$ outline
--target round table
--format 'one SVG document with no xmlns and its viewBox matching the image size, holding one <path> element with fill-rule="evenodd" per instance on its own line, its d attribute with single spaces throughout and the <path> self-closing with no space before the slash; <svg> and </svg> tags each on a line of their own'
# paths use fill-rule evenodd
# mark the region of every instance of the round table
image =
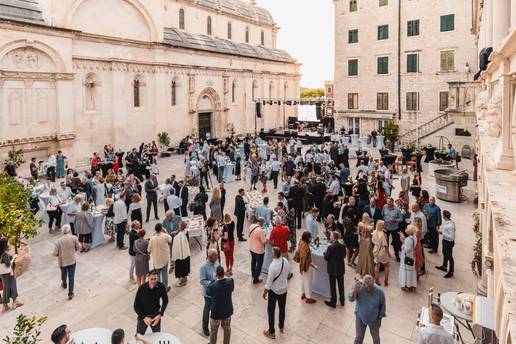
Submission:
<svg viewBox="0 0 516 344">
<path fill-rule="evenodd" d="M 454 317 L 455 321 L 455 326 L 460 342 L 464 344 L 464 340 L 460 331 L 459 324 L 470 331 L 475 340 L 475 334 L 471 326 L 472 320 L 472 314 L 465 313 L 460 309 L 455 306 L 454 302 L 455 298 L 460 294 L 456 292 L 448 292 L 440 295 L 440 304 L 444 311 L 445 311 Z"/>
<path fill-rule="evenodd" d="M 172 335 L 167 333 L 160 332 L 158 333 L 152 333 L 144 335 L 143 337 L 147 340 L 154 344 L 159 344 L 157 343 L 166 344 L 181 344 L 181 341 L 176 337 Z M 141 344 L 141 342 L 136 340 L 135 340 L 129 343 L 133 344 Z"/>
<path fill-rule="evenodd" d="M 460 309 L 455 306 L 454 302 L 455 298 L 460 294 L 456 292 L 448 292 L 440 295 L 440 303 L 443 309 L 451 315 L 455 317 L 455 318 L 459 318 L 472 323 L 472 314 L 468 314 L 464 312 Z"/>
<path fill-rule="evenodd" d="M 86 329 L 78 331 L 72 334 L 72 339 L 76 342 L 74 343 L 83 344 L 109 343 L 111 342 L 112 331 L 104 328 L 89 328 L 91 329 Z"/>
</svg>

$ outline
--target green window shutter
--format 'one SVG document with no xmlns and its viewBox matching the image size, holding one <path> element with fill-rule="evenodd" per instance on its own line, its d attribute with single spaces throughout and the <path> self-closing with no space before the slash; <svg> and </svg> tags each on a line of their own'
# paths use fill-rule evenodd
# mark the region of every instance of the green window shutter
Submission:
<svg viewBox="0 0 516 344">
<path fill-rule="evenodd" d="M 378 57 L 377 62 L 377 74 L 388 74 L 388 57 Z"/>
<path fill-rule="evenodd" d="M 388 0 L 379 0 L 379 6 L 387 6 L 388 4 Z"/>
<path fill-rule="evenodd" d="M 389 34 L 388 25 L 380 25 L 382 26 L 378 26 L 378 30 L 377 37 L 378 40 L 383 40 L 388 39 Z"/>
<path fill-rule="evenodd" d="M 357 76 L 358 74 L 358 60 L 354 59 L 352 60 L 348 60 L 348 76 Z"/>
<path fill-rule="evenodd" d="M 451 71 L 455 70 L 455 64 L 454 57 L 455 53 L 452 49 L 451 51 L 441 51 L 440 56 L 440 61 L 441 71 L 444 72 Z"/>
<path fill-rule="evenodd" d="M 407 73 L 414 73 L 418 72 L 418 55 L 416 54 L 408 54 L 407 57 Z"/>
<path fill-rule="evenodd" d="M 407 22 L 407 36 L 415 36 L 419 35 L 419 20 L 413 20 Z"/>
<path fill-rule="evenodd" d="M 358 7 L 357 4 L 357 0 L 350 0 L 349 7 L 350 5 L 350 12 L 354 12 L 357 11 Z"/>
<path fill-rule="evenodd" d="M 348 43 L 357 43 L 358 41 L 358 30 L 354 29 L 356 30 L 349 30 L 348 33 Z"/>
<path fill-rule="evenodd" d="M 444 15 L 440 17 L 440 31 L 442 32 L 453 31 L 454 29 L 454 14 L 449 14 L 451 15 Z"/>
</svg>

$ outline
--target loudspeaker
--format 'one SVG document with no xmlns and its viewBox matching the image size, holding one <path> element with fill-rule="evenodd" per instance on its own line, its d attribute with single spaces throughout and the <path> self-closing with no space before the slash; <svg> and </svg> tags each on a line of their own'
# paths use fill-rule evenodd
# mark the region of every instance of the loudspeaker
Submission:
<svg viewBox="0 0 516 344">
<path fill-rule="evenodd" d="M 261 118 L 262 117 L 261 110 L 261 102 L 257 102 L 256 105 L 256 116 L 257 118 Z"/>
</svg>

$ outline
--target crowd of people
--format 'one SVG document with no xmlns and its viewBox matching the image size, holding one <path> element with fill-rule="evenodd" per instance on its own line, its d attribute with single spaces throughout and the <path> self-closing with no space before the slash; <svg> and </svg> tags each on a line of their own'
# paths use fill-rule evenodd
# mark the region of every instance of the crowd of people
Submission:
<svg viewBox="0 0 516 344">
<path fill-rule="evenodd" d="M 328 243 L 324 255 L 332 296 L 324 303 L 333 308 L 345 305 L 344 280 L 346 265 L 360 276 L 347 296 L 348 300 L 356 303 L 356 343 L 362 343 L 366 327 L 370 328 L 374 343 L 379 343 L 380 320 L 386 316 L 386 303 L 381 286 L 388 287 L 392 261 L 399 262 L 398 285 L 404 292 L 415 292 L 419 278 L 432 268 L 425 262 L 425 254 L 438 254 L 441 234 L 443 263 L 435 268 L 446 272 L 445 278 L 454 277 L 453 249 L 456 229 L 450 212 L 441 209 L 423 186 L 420 171 L 409 165 L 399 167 L 375 157 L 369 152 L 356 152 L 356 166 L 349 166 L 355 159 L 344 140 L 305 147 L 300 139 L 269 140 L 247 137 L 240 143 L 235 137 L 216 143 L 199 142 L 189 138 L 184 140 L 185 179 L 179 179 L 174 175 L 166 176 L 164 185 L 158 185 L 157 150 L 155 143 L 132 149 L 125 157 L 125 170 L 122 162 L 123 152 L 115 153 L 111 146 L 105 146 L 103 160 L 94 152 L 90 169 L 82 174 L 72 170 L 62 171 L 66 157 L 57 159 L 54 177 L 53 161 L 47 165 L 47 180 L 42 183 L 51 195 L 47 207 L 50 234 L 61 230 L 63 234 L 55 243 L 54 253 L 58 258 L 63 289 L 68 289 L 69 300 L 73 298 L 77 251 L 88 253 L 93 228 L 91 210 L 94 205 L 105 213 L 105 232 L 120 250 L 129 250 L 129 281 L 139 285 L 133 308 L 137 315 L 137 334 L 142 336 L 148 328 L 160 332 L 162 317 L 169 301 L 169 274 L 174 274 L 177 287 L 186 287 L 191 269 L 187 216 L 200 215 L 205 219 L 206 259 L 199 271 L 204 299 L 202 322 L 203 333 L 215 344 L 219 327 L 224 330 L 224 343 L 230 343 L 233 292 L 235 287 L 233 272 L 236 241 L 249 247 L 252 282 L 260 285 L 267 242 L 272 246 L 272 256 L 262 297 L 267 300 L 268 327 L 263 333 L 267 338 L 275 339 L 275 307 L 279 306 L 279 331 L 284 332 L 288 283 L 294 272 L 293 263 L 297 264 L 301 282 L 301 299 L 308 304 L 316 303 L 312 286 L 314 270 L 323 269 L 312 262 L 312 250 L 322 242 Z M 226 206 L 225 167 L 233 163 L 236 180 L 244 180 L 234 199 L 234 212 L 228 212 Z M 262 195 L 276 189 L 275 202 L 268 197 L 255 209 L 250 208 L 247 193 L 256 190 L 260 182 Z M 61 227 L 61 203 L 73 199 L 66 211 L 71 223 Z M 149 239 L 143 224 L 143 215 L 148 223 L 152 213 L 157 222 Z M 4 310 L 10 298 L 18 304 L 15 283 L 13 290 L 4 293 Z M 8 250 L 4 247 L 0 252 L 5 267 L 12 265 Z M 190 201 L 191 186 L 198 190 Z M 103 162 L 113 162 L 108 168 L 100 168 Z M 394 179 L 400 179 L 400 191 L 394 185 Z M 251 222 L 246 233 L 244 226 L 248 218 Z M 14 284 L 5 278 L 4 287 Z M 163 198 L 163 211 L 157 204 Z M 145 195 L 146 211 L 141 203 Z M 211 173 L 216 177 L 216 183 L 212 182 Z M 221 267 L 223 252 L 225 268 Z M 139 169 L 145 165 L 145 174 Z"/>
</svg>

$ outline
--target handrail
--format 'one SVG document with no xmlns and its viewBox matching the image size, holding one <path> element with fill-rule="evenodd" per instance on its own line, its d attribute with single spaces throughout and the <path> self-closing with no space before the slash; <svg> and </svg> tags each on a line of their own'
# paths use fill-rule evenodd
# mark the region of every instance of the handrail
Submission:
<svg viewBox="0 0 516 344">
<path fill-rule="evenodd" d="M 399 137 L 398 141 L 400 145 L 404 145 L 412 143 L 417 140 L 418 135 L 420 139 L 425 137 L 449 125 L 450 121 L 449 114 L 445 113 L 421 125 L 417 128 L 410 130 Z M 438 126 L 437 128 L 436 123 Z"/>
</svg>

